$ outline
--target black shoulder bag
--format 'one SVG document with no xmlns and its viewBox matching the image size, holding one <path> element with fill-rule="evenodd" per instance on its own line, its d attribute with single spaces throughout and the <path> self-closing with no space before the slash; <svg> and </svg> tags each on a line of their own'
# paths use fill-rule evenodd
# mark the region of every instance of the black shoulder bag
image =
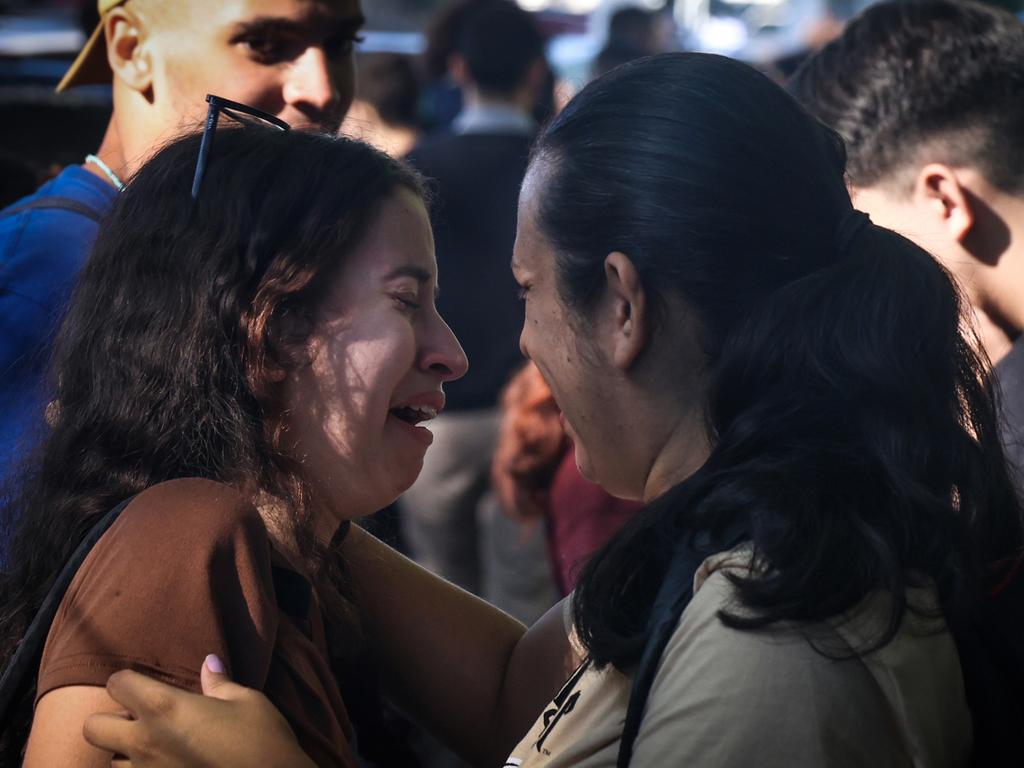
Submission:
<svg viewBox="0 0 1024 768">
<path fill-rule="evenodd" d="M 633 680 L 616 764 L 617 768 L 628 768 L 649 695 L 661 657 L 683 613 L 693 596 L 693 580 L 698 569 L 709 553 L 705 548 L 695 548 L 687 535 L 676 546 L 673 557 L 652 607 L 648 622 L 647 639 Z M 733 529 L 722 538 L 725 542 L 718 551 L 728 551 L 749 538 L 746 533 Z"/>
<path fill-rule="evenodd" d="M 70 584 L 82 563 L 95 544 L 110 527 L 134 496 L 123 501 L 104 515 L 94 526 L 79 545 L 59 573 L 14 653 L 0 681 L 0 724 L 9 722 L 11 707 L 26 691 L 33 677 L 37 672 L 46 638 L 60 604 Z"/>
</svg>

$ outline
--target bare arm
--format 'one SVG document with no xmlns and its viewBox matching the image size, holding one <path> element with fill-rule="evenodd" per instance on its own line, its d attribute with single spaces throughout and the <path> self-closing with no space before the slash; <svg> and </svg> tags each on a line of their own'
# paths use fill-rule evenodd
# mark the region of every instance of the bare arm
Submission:
<svg viewBox="0 0 1024 768">
<path fill-rule="evenodd" d="M 483 601 L 438 578 L 363 531 L 353 527 L 342 551 L 356 584 L 357 599 L 370 645 L 376 653 L 389 692 L 406 711 L 478 766 L 500 765 L 578 663 L 571 651 L 563 626 L 561 603 L 553 608 L 530 629 Z M 135 766 L 249 766 L 255 754 L 267 765 L 304 765 L 309 764 L 279 714 L 261 693 L 232 684 L 203 665 L 203 698 L 130 672 L 120 672 L 107 683 L 112 695 L 135 719 L 106 715 L 91 717 L 85 731 L 90 741 L 129 756 Z"/>
<path fill-rule="evenodd" d="M 361 529 L 353 527 L 344 544 L 343 555 L 355 581 L 359 612 L 385 678 L 388 692 L 405 711 L 476 765 L 500 765 L 578 663 L 566 636 L 560 602 L 529 629 L 494 607 L 423 569 Z"/>
<path fill-rule="evenodd" d="M 24 768 L 60 768 L 65 766 L 102 768 L 110 765 L 112 754 L 90 745 L 82 735 L 83 725 L 87 717 L 93 714 L 116 712 L 122 708 L 110 698 L 105 688 L 94 686 L 69 686 L 56 689 L 43 695 L 36 708 L 23 764 Z"/>
</svg>

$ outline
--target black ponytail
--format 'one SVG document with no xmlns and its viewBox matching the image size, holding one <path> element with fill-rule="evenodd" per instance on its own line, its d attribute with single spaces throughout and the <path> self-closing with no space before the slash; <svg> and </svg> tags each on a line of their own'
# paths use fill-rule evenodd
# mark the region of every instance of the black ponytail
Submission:
<svg viewBox="0 0 1024 768">
<path fill-rule="evenodd" d="M 964 333 L 961 301 L 949 276 L 933 258 L 900 235 L 854 218 L 844 179 L 842 142 L 766 78 L 738 62 L 704 54 L 672 54 L 629 64 L 589 85 L 544 132 L 534 156 L 545 172 L 538 221 L 554 248 L 561 289 L 568 301 L 583 309 L 601 290 L 603 256 L 616 249 L 630 256 L 653 296 L 674 292 L 696 310 L 711 371 L 708 419 L 713 449 L 704 467 L 652 503 L 590 561 L 579 579 L 574 606 L 575 625 L 595 664 L 631 668 L 643 650 L 652 601 L 662 582 L 676 543 L 686 538 L 710 553 L 743 529 L 753 545 L 757 576 L 733 576 L 743 608 L 720 616 L 730 627 L 753 628 L 783 620 L 817 621 L 841 614 L 877 590 L 892 596 L 888 621 L 864 653 L 891 640 L 908 608 L 907 587 L 935 583 L 944 612 L 955 611 L 986 585 L 988 564 L 1022 550 L 1019 507 L 1002 454 L 986 364 Z"/>
</svg>

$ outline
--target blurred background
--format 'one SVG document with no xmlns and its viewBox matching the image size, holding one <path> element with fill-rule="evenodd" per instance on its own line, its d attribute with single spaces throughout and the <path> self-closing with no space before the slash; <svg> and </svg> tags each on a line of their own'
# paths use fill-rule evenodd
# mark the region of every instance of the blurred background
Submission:
<svg viewBox="0 0 1024 768">
<path fill-rule="evenodd" d="M 517 0 L 524 9 L 534 14 L 545 36 L 547 55 L 554 79 L 554 105 L 562 104 L 592 76 L 636 56 L 660 51 L 685 49 L 720 52 L 754 63 L 779 78 L 789 73 L 809 50 L 823 44 L 837 32 L 843 21 L 860 11 L 871 0 Z M 99 145 L 110 108 L 110 88 L 105 86 L 78 88 L 59 96 L 52 90 L 98 19 L 94 0 L 7 0 L 0 2 L 0 146 L 0 207 L 31 191 L 41 182 Z M 369 23 L 359 51 L 362 99 L 351 115 L 350 125 L 362 126 L 363 134 L 385 135 L 382 141 L 398 140 L 397 154 L 421 133 L 445 128 L 460 110 L 458 90 L 447 83 L 445 68 L 453 34 L 443 24 L 444 0 L 371 0 L 363 5 Z M 1020 13 L 1019 0 L 1002 0 L 1002 4 Z"/>
<path fill-rule="evenodd" d="M 518 0 L 521 7 L 534 14 L 547 39 L 547 56 L 556 81 L 556 104 L 563 103 L 594 75 L 636 56 L 660 51 L 685 49 L 718 52 L 753 63 L 782 78 L 798 65 L 807 51 L 826 43 L 849 18 L 870 4 L 871 0 Z M 0 143 L 0 206 L 25 194 L 65 165 L 76 161 L 99 145 L 109 112 L 109 86 L 81 87 L 59 96 L 52 90 L 98 20 L 94 0 L 7 0 L 0 3 Z M 455 88 L 448 103 L 438 85 L 444 81 L 445 40 L 431 40 L 431 25 L 445 8 L 444 0 L 373 0 L 364 4 L 368 23 L 359 56 L 366 76 L 360 84 L 370 97 L 389 101 L 390 118 L 422 131 L 444 128 L 459 110 Z M 1023 4 L 1017 0 L 996 2 L 1019 13 Z M 365 117 L 365 103 L 357 106 L 355 118 Z"/>
</svg>

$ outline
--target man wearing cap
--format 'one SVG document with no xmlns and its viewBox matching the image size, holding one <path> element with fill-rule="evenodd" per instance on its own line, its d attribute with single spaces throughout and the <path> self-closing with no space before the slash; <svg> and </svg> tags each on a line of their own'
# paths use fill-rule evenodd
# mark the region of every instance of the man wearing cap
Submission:
<svg viewBox="0 0 1024 768">
<path fill-rule="evenodd" d="M 44 398 L 42 376 L 51 339 L 104 214 L 109 210 L 123 182 L 162 143 L 184 130 L 198 128 L 206 111 L 205 94 L 212 93 L 260 108 L 301 129 L 336 131 L 353 97 L 353 45 L 363 20 L 358 0 L 234 0 L 225 3 L 206 0 L 99 0 L 100 23 L 56 90 L 83 84 L 112 82 L 113 112 L 101 146 L 80 165 L 70 166 L 30 196 L 0 212 L 0 480 L 9 475 L 24 446 L 31 444 L 30 432 L 40 424 Z"/>
</svg>

